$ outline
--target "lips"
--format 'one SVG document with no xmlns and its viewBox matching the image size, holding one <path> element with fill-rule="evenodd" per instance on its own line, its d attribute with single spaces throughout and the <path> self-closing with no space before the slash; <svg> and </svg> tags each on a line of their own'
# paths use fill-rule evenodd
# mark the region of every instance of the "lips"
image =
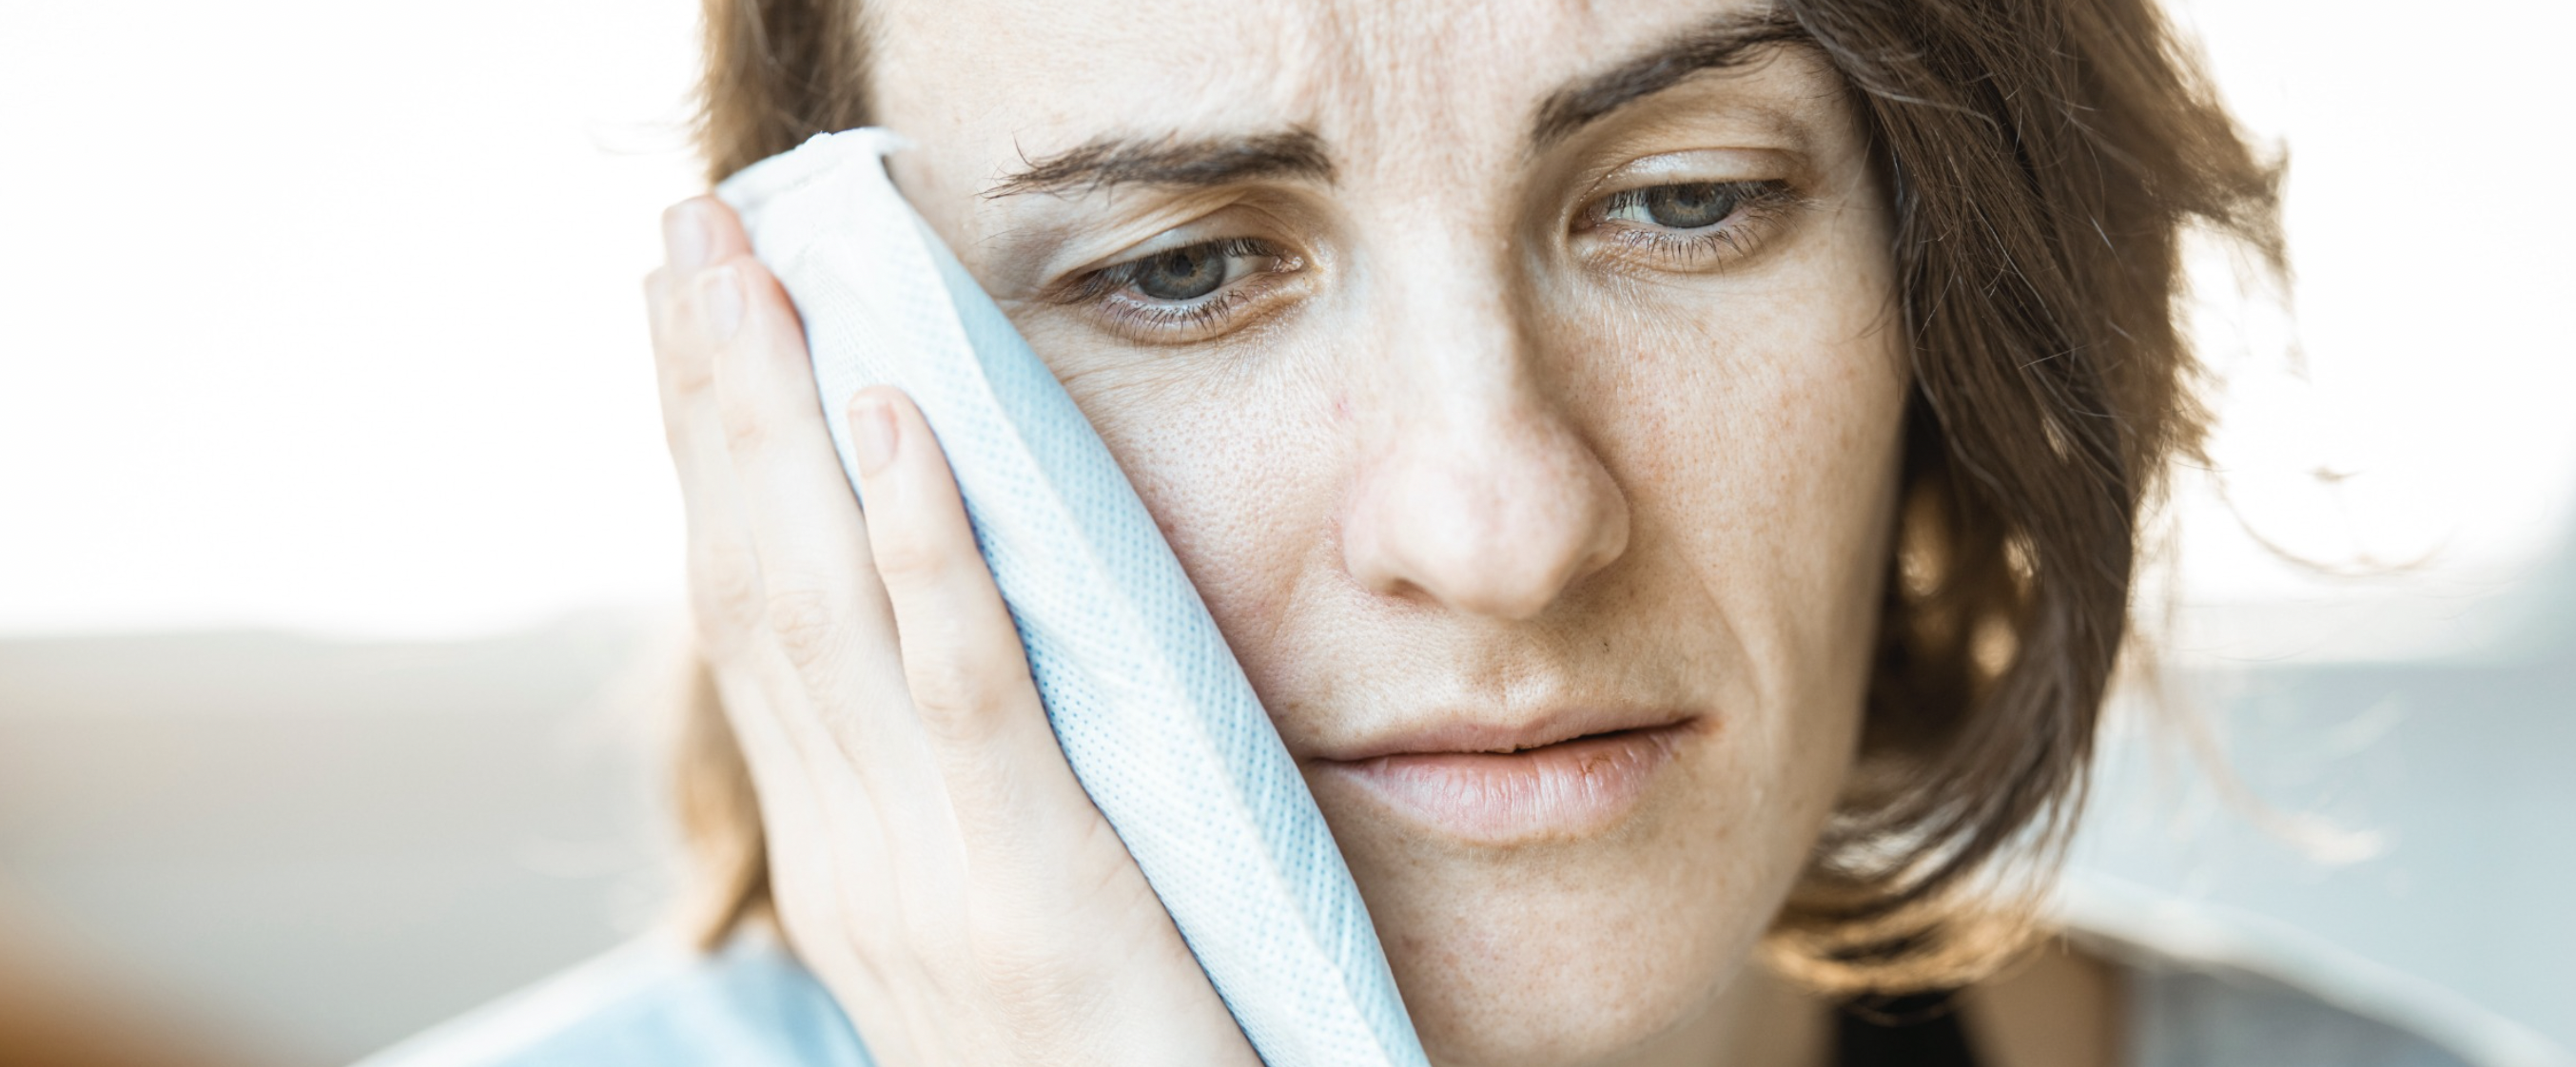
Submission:
<svg viewBox="0 0 2576 1067">
<path fill-rule="evenodd" d="M 1621 716 L 1630 721 L 1649 719 L 1649 726 L 1588 723 L 1577 717 L 1518 729 L 1497 729 L 1467 723 L 1447 724 L 1335 753 L 1310 763 L 1322 774 L 1355 787 L 1400 815 L 1471 843 L 1500 845 L 1588 836 L 1614 827 L 1636 808 L 1696 722 L 1667 716 Z"/>
</svg>

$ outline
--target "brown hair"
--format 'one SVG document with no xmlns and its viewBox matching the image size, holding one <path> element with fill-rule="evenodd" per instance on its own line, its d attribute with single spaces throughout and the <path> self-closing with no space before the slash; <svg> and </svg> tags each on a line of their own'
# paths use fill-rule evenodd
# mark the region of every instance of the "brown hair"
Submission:
<svg viewBox="0 0 2576 1067">
<path fill-rule="evenodd" d="M 2280 166 L 2251 147 L 2151 0 L 1777 0 L 1774 15 L 1844 74 L 1889 181 L 1901 302 L 1915 365 L 1900 489 L 1903 525 L 1892 561 L 1855 782 L 1817 844 L 1809 870 L 1775 926 L 1772 957 L 1791 973 L 1828 989 L 1898 989 L 1974 978 L 2027 929 L 1992 890 L 2003 872 L 2049 870 L 2080 805 L 2099 712 L 2126 637 L 2141 522 L 2173 457 L 2196 454 L 2205 418 L 2190 391 L 2197 370 L 2177 322 L 2183 234 L 2196 224 L 2247 247 L 2276 274 L 2285 268 L 2276 207 Z M 706 0 L 707 60 L 700 145 L 716 179 L 819 133 L 867 124 L 866 29 L 856 0 Z M 717 939 L 766 894 L 758 818 L 711 687 L 700 684 L 681 770 L 684 819 L 707 886 L 701 933 Z"/>
</svg>

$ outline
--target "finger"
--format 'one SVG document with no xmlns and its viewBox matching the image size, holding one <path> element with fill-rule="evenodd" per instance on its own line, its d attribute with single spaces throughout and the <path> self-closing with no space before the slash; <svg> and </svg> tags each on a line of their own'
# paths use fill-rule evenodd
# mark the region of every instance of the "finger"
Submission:
<svg viewBox="0 0 2576 1067">
<path fill-rule="evenodd" d="M 1039 708 L 1022 646 L 973 535 L 943 454 L 916 407 L 898 390 L 880 386 L 860 391 L 848 403 L 848 426 L 870 515 L 872 557 L 893 611 L 905 673 L 916 708 L 932 731 L 972 744 L 986 741 Z"/>
<path fill-rule="evenodd" d="M 897 389 L 877 387 L 859 392 L 849 404 L 849 425 L 868 508 L 873 559 L 891 606 L 905 680 L 971 850 L 1013 864 L 1055 865 L 1100 827 L 1100 816 L 1072 774 L 1046 720 L 1018 634 L 979 549 L 939 445 L 916 407 Z"/>
<path fill-rule="evenodd" d="M 701 322 L 686 303 L 687 291 L 707 269 L 750 250 L 749 240 L 730 208 L 709 195 L 686 199 L 666 209 L 661 219 L 665 259 L 646 279 L 646 293 L 652 314 L 649 321 L 658 353 L 668 341 L 692 342 L 702 360 L 706 353 Z M 682 368 L 666 363 L 661 366 L 666 371 Z M 703 383 L 703 362 L 698 365 Z"/>
<path fill-rule="evenodd" d="M 666 438 L 681 485 L 689 538 L 691 594 L 702 640 L 719 660 L 756 616 L 761 587 L 713 408 L 713 354 L 740 322 L 740 286 L 734 272 L 718 260 L 747 251 L 748 243 L 729 209 L 711 198 L 699 197 L 674 206 L 663 216 L 667 262 L 648 278 L 646 288 Z"/>
<path fill-rule="evenodd" d="M 726 303 L 733 295 L 720 285 L 710 285 L 710 271 L 750 250 L 748 241 L 731 209 L 710 197 L 696 197 L 672 206 L 663 215 L 666 262 L 646 277 L 646 294 L 658 378 L 666 416 L 707 412 L 714 350 L 738 320 L 738 305 Z M 674 438 L 675 460 L 686 461 L 698 455 Z M 697 423 L 665 419 L 674 434 Z"/>
<path fill-rule="evenodd" d="M 1097 925 L 1067 922 L 1068 915 L 1088 915 L 1123 926 L 1141 912 L 1160 916 L 1160 907 L 1127 852 L 1073 775 L 1044 713 L 1015 627 L 976 543 L 944 454 L 917 408 L 897 389 L 876 386 L 853 397 L 847 415 L 868 512 L 872 551 L 893 615 L 904 672 L 965 856 L 965 947 L 943 956 L 951 967 L 967 967 L 979 987 L 1017 1010 L 1056 1020 L 1099 1017 L 1085 1008 L 1112 986 L 1097 969 L 1061 965 L 1096 954 Z"/>
<path fill-rule="evenodd" d="M 777 700 L 795 742 L 843 762 L 873 798 L 900 862 L 927 865 L 953 862 L 956 850 L 937 813 L 940 793 L 917 719 L 911 715 L 893 617 L 869 557 L 868 527 L 834 451 L 823 420 L 801 327 L 786 294 L 765 271 L 745 258 L 730 264 L 746 290 L 743 321 L 715 357 L 715 405 L 730 472 L 757 561 L 761 597 L 757 625 L 766 645 L 782 659 L 774 673 L 778 684 L 801 690 Z"/>
<path fill-rule="evenodd" d="M 848 676 L 899 680 L 891 615 L 874 570 L 868 565 L 869 530 L 826 430 L 800 320 L 782 287 L 758 264 L 745 255 L 724 264 L 740 287 L 743 312 L 740 327 L 714 356 L 715 407 L 725 453 L 757 549 L 764 588 L 764 622 L 793 663 L 820 683 L 837 688 Z M 847 694 L 881 704 L 899 690 Z M 845 706 L 825 699 L 823 708 Z"/>
</svg>

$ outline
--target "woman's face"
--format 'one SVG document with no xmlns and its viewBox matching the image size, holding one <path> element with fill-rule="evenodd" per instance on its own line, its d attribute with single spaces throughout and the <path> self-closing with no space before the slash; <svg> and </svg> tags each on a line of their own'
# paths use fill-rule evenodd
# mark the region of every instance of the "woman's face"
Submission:
<svg viewBox="0 0 2576 1067">
<path fill-rule="evenodd" d="M 1893 300 L 1887 213 L 1844 87 L 1820 58 L 1795 47 L 1734 48 L 1764 4 L 1450 0 L 1220 4 L 1140 0 L 892 0 L 878 5 L 873 79 L 881 120 L 919 144 L 892 161 L 896 179 L 1062 378 L 1136 483 L 1252 679 L 1349 858 L 1428 1049 L 1443 1063 L 1649 1062 L 1692 1040 L 1799 873 L 1851 761 L 1890 531 L 1906 364 Z"/>
</svg>

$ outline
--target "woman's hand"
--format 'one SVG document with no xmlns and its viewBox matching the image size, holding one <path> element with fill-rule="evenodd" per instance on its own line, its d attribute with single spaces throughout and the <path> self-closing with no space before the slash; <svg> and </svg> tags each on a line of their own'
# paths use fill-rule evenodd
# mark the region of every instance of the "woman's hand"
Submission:
<svg viewBox="0 0 2576 1067">
<path fill-rule="evenodd" d="M 1120 841 L 1074 779 L 1045 719 L 1017 635 L 973 539 L 939 446 L 911 402 L 889 387 L 861 392 L 847 412 L 868 510 L 857 507 L 824 427 L 797 315 L 777 282 L 754 260 L 734 214 L 703 196 L 665 214 L 667 263 L 647 280 L 665 426 L 686 499 L 691 593 L 701 646 L 751 770 L 767 834 L 773 893 L 789 943 L 833 992 L 882 1065 L 1246 1064 L 1259 1063 Z"/>
</svg>

